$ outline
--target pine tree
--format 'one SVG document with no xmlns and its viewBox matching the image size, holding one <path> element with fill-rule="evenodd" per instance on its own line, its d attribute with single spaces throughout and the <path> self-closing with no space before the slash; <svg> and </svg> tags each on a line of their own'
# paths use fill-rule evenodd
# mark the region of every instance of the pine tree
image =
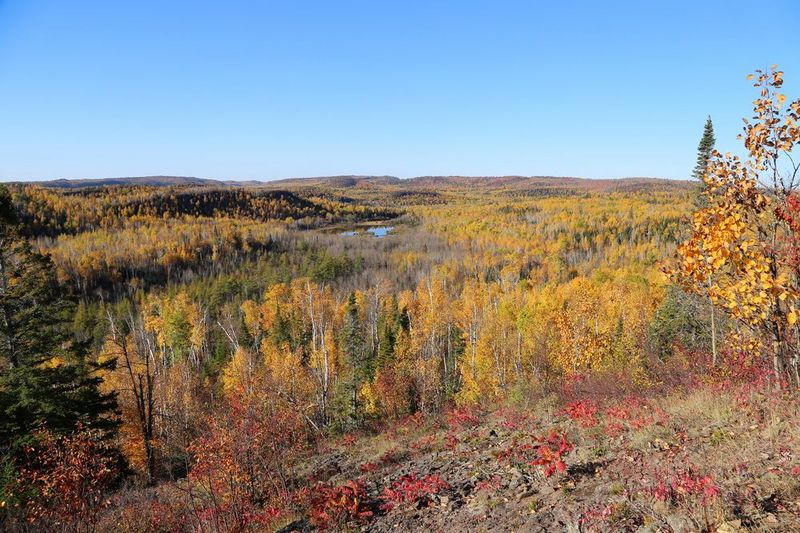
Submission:
<svg viewBox="0 0 800 533">
<path fill-rule="evenodd" d="M 701 180 L 706 171 L 710 159 L 711 153 L 715 145 L 715 139 L 712 120 L 709 115 L 705 124 L 703 133 L 697 151 L 697 161 L 692 176 L 696 179 Z"/>
<path fill-rule="evenodd" d="M 79 424 L 88 429 L 100 429 L 110 436 L 117 425 L 115 395 L 100 393 L 100 367 L 86 359 L 89 341 L 79 342 L 71 335 L 71 324 L 76 306 L 56 280 L 53 265 L 49 257 L 35 252 L 20 234 L 10 195 L 4 188 L 0 188 L 0 454 L 13 454 L 30 439 L 32 434 L 43 426 L 53 434 L 71 433 Z"/>
<path fill-rule="evenodd" d="M 708 166 L 715 143 L 712 120 L 709 116 L 704 127 L 703 135 L 698 146 L 697 162 L 692 176 L 700 181 L 698 190 L 694 200 L 694 204 L 697 209 L 702 209 L 708 207 L 708 203 L 704 193 L 706 186 L 702 179 L 707 170 Z M 712 356 L 714 366 L 716 366 L 717 360 L 717 333 L 716 316 L 713 302 L 709 302 L 711 325 L 711 334 Z"/>
<path fill-rule="evenodd" d="M 392 295 L 388 302 L 381 311 L 378 318 L 378 348 L 374 363 L 375 370 L 382 369 L 387 367 L 393 364 L 396 340 L 398 332 L 400 328 L 399 321 L 399 309 L 396 295 Z"/>
<path fill-rule="evenodd" d="M 358 400 L 358 395 L 361 385 L 374 377 L 374 359 L 365 345 L 366 331 L 360 315 L 360 311 L 355 293 L 350 294 L 346 308 L 342 333 L 342 346 L 348 365 L 348 386 L 350 398 L 349 416 L 352 422 L 358 422 L 360 416 Z"/>
<path fill-rule="evenodd" d="M 375 364 L 376 369 L 381 369 L 390 367 L 393 362 L 396 342 L 396 336 L 395 323 L 387 318 L 384 318 L 379 327 L 379 348 L 376 359 Z"/>
</svg>

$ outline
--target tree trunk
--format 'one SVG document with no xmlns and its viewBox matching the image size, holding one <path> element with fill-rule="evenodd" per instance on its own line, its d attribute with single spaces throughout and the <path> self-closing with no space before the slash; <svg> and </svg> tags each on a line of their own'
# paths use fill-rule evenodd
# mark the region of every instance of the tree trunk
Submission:
<svg viewBox="0 0 800 533">
<path fill-rule="evenodd" d="M 712 366 L 715 367 L 717 366 L 718 358 L 717 352 L 716 335 L 716 331 L 715 308 L 712 301 L 711 303 L 711 323 L 712 357 Z"/>
</svg>

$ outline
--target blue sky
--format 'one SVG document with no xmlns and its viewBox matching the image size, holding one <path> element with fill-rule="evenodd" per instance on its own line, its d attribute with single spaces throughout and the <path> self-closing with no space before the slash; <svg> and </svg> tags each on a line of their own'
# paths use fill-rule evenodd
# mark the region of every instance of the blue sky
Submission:
<svg viewBox="0 0 800 533">
<path fill-rule="evenodd" d="M 742 116 L 749 114 L 754 93 L 744 76 L 753 69 L 777 63 L 786 71 L 788 97 L 800 96 L 800 3 L 795 0 L 694 2 L 378 1 L 150 1 L 124 2 L 0 0 L 0 180 L 124 176 L 167 174 L 232 179 L 259 179 L 340 174 L 439 175 L 549 175 L 597 177 L 650 176 L 685 178 L 690 173 L 706 114 L 713 115 L 720 150 L 735 150 Z"/>
</svg>

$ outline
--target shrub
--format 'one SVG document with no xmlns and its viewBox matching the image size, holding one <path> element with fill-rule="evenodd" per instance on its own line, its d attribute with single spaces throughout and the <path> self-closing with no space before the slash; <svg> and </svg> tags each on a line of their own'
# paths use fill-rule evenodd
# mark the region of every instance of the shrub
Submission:
<svg viewBox="0 0 800 533">
<path fill-rule="evenodd" d="M 658 500 L 678 505 L 683 502 L 698 502 L 705 506 L 716 500 L 720 492 L 711 475 L 704 475 L 699 473 L 696 467 L 690 464 L 684 468 L 678 468 L 671 472 L 656 472 L 654 477 L 658 480 L 654 486 L 650 488 L 650 493 Z"/>
<path fill-rule="evenodd" d="M 79 427 L 72 435 L 56 436 L 45 429 L 34 433 L 35 444 L 25 448 L 25 457 L 14 485 L 14 492 L 18 498 L 24 501 L 27 521 L 40 523 L 45 529 L 68 529 L 67 524 L 76 529 L 92 529 L 91 525 L 96 523 L 99 511 L 109 503 L 104 497 L 120 474 L 118 457 L 98 432 Z"/>
<path fill-rule="evenodd" d="M 380 507 L 387 511 L 392 509 L 395 503 L 414 503 L 425 505 L 429 503 L 431 496 L 449 488 L 449 484 L 442 479 L 438 474 L 433 474 L 423 477 L 419 477 L 415 472 L 404 476 L 393 482 L 390 487 L 385 487 L 381 497 L 386 502 Z"/>
<path fill-rule="evenodd" d="M 311 492 L 309 499 L 309 512 L 312 522 L 321 529 L 326 529 L 332 527 L 342 527 L 351 521 L 362 522 L 366 521 L 374 515 L 368 504 L 368 498 L 362 482 L 351 480 L 340 486 L 317 485 Z"/>
<path fill-rule="evenodd" d="M 538 439 L 540 444 L 536 450 L 537 457 L 530 463 L 535 466 L 542 466 L 544 469 L 544 475 L 549 478 L 557 471 L 562 472 L 566 472 L 566 464 L 563 460 L 563 456 L 568 453 L 574 448 L 572 444 L 568 442 L 564 435 L 553 431 L 547 437 Z"/>
<path fill-rule="evenodd" d="M 447 423 L 451 430 L 469 428 L 474 428 L 480 423 L 480 419 L 476 410 L 469 406 L 463 406 L 451 410 L 446 414 Z"/>
<path fill-rule="evenodd" d="M 573 420 L 577 421 L 581 426 L 586 428 L 596 426 L 598 423 L 596 416 L 598 412 L 598 408 L 595 402 L 588 400 L 579 400 L 567 404 L 563 412 Z"/>
<path fill-rule="evenodd" d="M 189 449 L 194 461 L 188 477 L 191 502 L 198 521 L 217 529 L 245 529 L 252 524 L 264 525 L 276 516 L 276 509 L 284 509 L 290 501 L 289 469 L 303 452 L 307 438 L 307 427 L 297 414 L 288 410 L 271 408 L 268 403 L 253 399 L 247 400 L 231 399 L 229 413 L 219 413 L 208 418 L 208 431 L 190 444 Z"/>
</svg>

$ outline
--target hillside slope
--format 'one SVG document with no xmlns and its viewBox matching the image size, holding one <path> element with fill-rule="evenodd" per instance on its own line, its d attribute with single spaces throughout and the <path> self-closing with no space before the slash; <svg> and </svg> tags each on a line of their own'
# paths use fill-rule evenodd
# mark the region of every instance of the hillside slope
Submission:
<svg viewBox="0 0 800 533">
<path fill-rule="evenodd" d="M 412 417 L 381 434 L 359 438 L 347 436 L 309 467 L 308 477 L 322 482 L 318 487 L 356 487 L 363 492 L 348 519 L 321 521 L 322 516 L 335 517 L 336 503 L 331 500 L 288 524 L 282 531 L 309 530 L 315 525 L 336 529 L 359 525 L 369 531 L 720 531 L 796 531 L 800 529 L 800 427 L 792 415 L 792 399 L 751 385 L 737 385 L 723 393 L 718 384 L 653 398 L 629 396 L 602 403 L 577 399 L 562 405 L 550 397 L 536 404 L 504 409 L 485 415 L 465 409 L 451 411 L 444 420 L 432 423 Z"/>
<path fill-rule="evenodd" d="M 15 182 L 15 184 L 31 184 L 53 189 L 78 189 L 92 187 L 129 186 L 173 187 L 178 186 L 257 187 L 272 189 L 301 189 L 318 188 L 341 189 L 366 189 L 383 188 L 391 190 L 408 191 L 447 189 L 471 189 L 531 191 L 554 191 L 560 189 L 601 192 L 651 190 L 683 190 L 693 186 L 691 181 L 644 177 L 630 177 L 614 179 L 595 179 L 575 177 L 535 176 L 421 176 L 404 179 L 392 176 L 372 176 L 345 175 L 333 176 L 293 178 L 265 181 L 249 180 L 241 181 L 179 176 L 152 176 L 91 179 L 63 179 L 35 182 Z"/>
</svg>

